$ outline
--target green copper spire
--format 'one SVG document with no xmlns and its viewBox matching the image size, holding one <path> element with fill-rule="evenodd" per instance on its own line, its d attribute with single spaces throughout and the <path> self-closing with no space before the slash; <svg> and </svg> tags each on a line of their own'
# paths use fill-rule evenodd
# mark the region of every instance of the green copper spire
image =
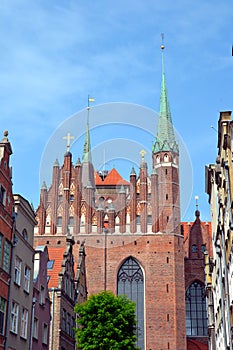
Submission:
<svg viewBox="0 0 233 350">
<path fill-rule="evenodd" d="M 86 133 L 84 147 L 82 161 L 83 163 L 88 162 L 92 163 L 91 150 L 90 140 L 89 123 L 89 110 L 88 108 L 88 113 L 86 129 Z"/>
<path fill-rule="evenodd" d="M 178 153 L 178 146 L 176 142 L 175 137 L 170 109 L 167 90 L 165 74 L 164 69 L 164 45 L 161 45 L 162 53 L 162 80 L 161 84 L 160 105 L 157 134 L 155 143 L 153 146 L 153 153 L 161 151 L 173 151 Z"/>
</svg>

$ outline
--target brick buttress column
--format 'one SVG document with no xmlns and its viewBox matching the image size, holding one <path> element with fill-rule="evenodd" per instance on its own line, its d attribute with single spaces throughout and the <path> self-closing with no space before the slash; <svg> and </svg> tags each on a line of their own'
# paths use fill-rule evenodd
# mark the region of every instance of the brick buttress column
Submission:
<svg viewBox="0 0 233 350">
<path fill-rule="evenodd" d="M 86 229 L 86 233 L 91 233 L 92 231 L 92 222 L 93 204 L 93 187 L 90 181 L 89 181 L 85 191 L 86 193 L 86 221 L 85 219 L 86 225 L 85 223 Z"/>
<path fill-rule="evenodd" d="M 126 193 L 123 185 L 122 185 L 119 193 L 120 201 L 120 210 L 119 214 L 120 226 L 120 233 L 125 233 L 126 231 Z"/>
<path fill-rule="evenodd" d="M 140 166 L 140 211 L 140 217 L 141 231 L 142 233 L 146 233 L 147 231 L 147 164 L 144 160 L 144 158 L 143 157 Z"/>
<path fill-rule="evenodd" d="M 39 234 L 41 235 L 45 234 L 46 215 L 47 201 L 48 196 L 47 193 L 47 187 L 45 181 L 44 181 L 41 188 L 40 198 L 39 215 Z"/>
<path fill-rule="evenodd" d="M 101 203 L 100 202 L 98 209 L 96 210 L 97 222 L 97 233 L 101 233 L 103 232 L 104 222 L 104 210 Z"/>
<path fill-rule="evenodd" d="M 58 160 L 56 158 L 56 160 L 53 167 L 52 181 L 51 194 L 52 199 L 51 204 L 51 227 L 50 231 L 52 235 L 56 234 L 57 220 L 58 199 L 58 193 L 60 177 L 60 169 Z"/>
<path fill-rule="evenodd" d="M 136 173 L 134 168 L 133 166 L 130 175 L 130 232 L 135 234 L 137 226 L 136 225 L 136 209 L 137 201 L 136 203 L 137 198 L 136 187 Z"/>
<path fill-rule="evenodd" d="M 158 222 L 159 217 L 159 213 L 158 194 L 158 175 L 155 168 L 154 168 L 151 175 L 151 199 L 152 217 L 152 232 L 155 233 L 159 231 L 159 220 Z"/>
<path fill-rule="evenodd" d="M 108 210 L 108 228 L 110 233 L 114 233 L 115 231 L 115 209 L 113 205 L 113 203 L 111 203 Z"/>
<path fill-rule="evenodd" d="M 75 212 L 74 221 L 74 233 L 80 233 L 81 212 L 81 208 L 82 192 L 81 184 L 82 172 L 82 168 L 81 164 L 80 159 L 78 159 L 75 169 L 75 189 L 74 208 L 74 214 Z"/>
<path fill-rule="evenodd" d="M 72 156 L 71 154 L 68 150 L 65 154 L 64 159 L 64 164 L 62 169 L 63 181 L 63 207 L 62 226 L 62 231 L 63 235 L 67 234 L 67 230 L 69 219 L 69 212 L 70 192 L 70 184 L 71 174 Z"/>
</svg>

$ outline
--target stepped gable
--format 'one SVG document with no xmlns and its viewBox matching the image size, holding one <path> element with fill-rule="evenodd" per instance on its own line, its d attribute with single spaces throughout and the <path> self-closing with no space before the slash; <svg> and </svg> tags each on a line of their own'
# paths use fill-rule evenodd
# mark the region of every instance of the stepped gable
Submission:
<svg viewBox="0 0 233 350">
<path fill-rule="evenodd" d="M 100 175 L 95 171 L 95 175 L 94 173 L 95 178 L 95 182 L 96 186 L 109 185 L 113 186 L 120 185 L 125 185 L 129 186 L 130 185 L 128 181 L 124 180 L 120 174 L 119 174 L 115 168 L 113 168 L 107 175 L 102 181 L 102 179 Z"/>
</svg>

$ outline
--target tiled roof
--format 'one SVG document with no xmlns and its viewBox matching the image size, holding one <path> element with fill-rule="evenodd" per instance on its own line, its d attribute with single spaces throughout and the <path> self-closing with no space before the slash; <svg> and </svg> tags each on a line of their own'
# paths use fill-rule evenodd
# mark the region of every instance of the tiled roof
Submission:
<svg viewBox="0 0 233 350">
<path fill-rule="evenodd" d="M 63 255 L 65 251 L 66 247 L 62 247 L 56 248 L 58 247 L 52 247 L 48 246 L 48 250 L 49 260 L 54 260 L 53 268 L 52 269 L 47 271 L 47 273 L 50 278 L 49 277 L 48 287 L 50 288 L 54 287 L 58 287 L 58 275 L 62 268 Z"/>
<path fill-rule="evenodd" d="M 52 259 L 54 262 L 52 269 L 48 269 L 47 274 L 50 278 L 49 277 L 48 287 L 50 288 L 54 287 L 58 287 L 58 276 L 62 269 L 62 262 L 64 258 L 64 253 L 66 249 L 66 246 L 60 247 L 54 247 L 48 246 L 48 253 L 50 262 Z M 74 271 L 76 271 L 77 265 L 76 261 L 75 263 L 74 261 Z"/>
<path fill-rule="evenodd" d="M 103 181 L 96 171 L 95 172 L 95 182 L 96 186 L 114 185 L 130 185 L 128 181 L 124 180 L 120 174 L 119 174 L 115 168 L 113 168 L 107 175 L 104 179 Z"/>
<path fill-rule="evenodd" d="M 184 240 L 185 242 L 187 238 L 188 240 L 190 230 L 194 224 L 195 222 L 195 221 L 193 222 L 181 222 L 181 224 L 183 227 Z M 201 222 L 201 226 L 203 226 L 203 227 L 207 224 L 211 225 L 211 222 Z M 210 229 L 209 235 L 211 236 L 211 231 Z"/>
<path fill-rule="evenodd" d="M 196 340 L 194 340 L 188 339 L 187 342 L 187 350 L 208 350 L 208 345 L 206 344 L 204 344 Z"/>
</svg>

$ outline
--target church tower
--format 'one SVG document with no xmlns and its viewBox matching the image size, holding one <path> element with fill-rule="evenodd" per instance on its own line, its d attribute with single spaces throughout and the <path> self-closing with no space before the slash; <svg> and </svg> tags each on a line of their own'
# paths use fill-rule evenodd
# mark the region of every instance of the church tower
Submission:
<svg viewBox="0 0 233 350">
<path fill-rule="evenodd" d="M 176 141 L 174 131 L 168 98 L 164 67 L 164 45 L 161 46 L 162 52 L 162 77 L 160 101 L 160 105 L 157 134 L 155 143 L 152 150 L 153 163 L 153 167 L 156 171 L 158 175 L 158 204 L 159 222 L 158 227 L 160 232 L 179 232 L 180 216 L 180 201 L 179 178 L 179 152 L 178 145 Z"/>
<path fill-rule="evenodd" d="M 82 162 L 78 161 L 74 167 L 70 151 L 64 157 L 64 165 L 60 168 L 58 164 L 54 165 L 52 184 L 48 190 L 44 185 L 41 191 L 41 204 L 37 211 L 38 223 L 35 234 L 35 245 L 47 244 L 52 250 L 65 243 L 67 232 L 65 225 L 69 225 L 69 231 L 74 237 L 74 255 L 77 262 L 81 242 L 85 241 L 87 289 L 89 295 L 105 290 L 110 290 L 117 294 L 124 294 L 136 303 L 137 331 L 137 346 L 142 350 L 186 350 L 185 317 L 184 251 L 183 244 L 183 236 L 180 230 L 179 162 L 179 151 L 174 132 L 168 99 L 164 68 L 164 46 L 162 46 L 162 78 L 158 127 L 156 138 L 152 151 L 153 168 L 150 175 L 145 158 L 145 151 L 141 151 L 139 175 L 132 167 L 128 181 L 124 180 L 115 168 L 103 173 L 95 171 L 92 164 L 89 122 L 88 117 Z"/>
</svg>

